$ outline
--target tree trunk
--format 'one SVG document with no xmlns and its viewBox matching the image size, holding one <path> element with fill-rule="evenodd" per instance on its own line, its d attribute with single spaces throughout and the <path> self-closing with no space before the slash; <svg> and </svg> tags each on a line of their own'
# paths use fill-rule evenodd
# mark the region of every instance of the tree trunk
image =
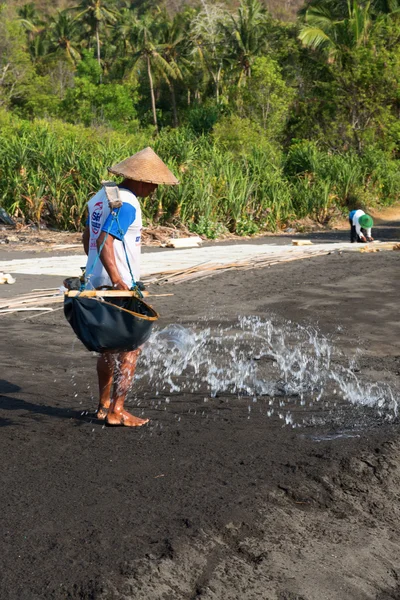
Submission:
<svg viewBox="0 0 400 600">
<path fill-rule="evenodd" d="M 215 85 L 216 83 L 216 98 L 218 104 L 219 102 L 220 82 L 222 67 L 222 65 L 221 64 L 218 68 L 218 70 L 216 76 Z"/>
<path fill-rule="evenodd" d="M 171 96 L 171 100 L 173 115 L 173 125 L 176 129 L 178 126 L 178 119 L 176 101 L 175 91 L 173 83 L 170 83 L 169 85 Z"/>
<path fill-rule="evenodd" d="M 102 76 L 101 65 L 100 48 L 100 44 L 99 25 L 99 21 L 96 21 L 96 34 L 97 54 L 97 59 L 100 70 L 99 82 L 102 83 Z"/>
<path fill-rule="evenodd" d="M 158 125 L 157 120 L 156 107 L 154 91 L 151 69 L 150 57 L 147 53 L 146 57 L 147 61 L 147 69 L 149 81 L 151 100 L 152 109 L 153 117 L 153 121 L 157 135 L 158 133 Z"/>
</svg>

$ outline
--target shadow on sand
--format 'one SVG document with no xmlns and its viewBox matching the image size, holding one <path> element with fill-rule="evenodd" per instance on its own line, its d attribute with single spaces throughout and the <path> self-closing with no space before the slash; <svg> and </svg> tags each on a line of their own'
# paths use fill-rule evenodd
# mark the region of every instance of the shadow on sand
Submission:
<svg viewBox="0 0 400 600">
<path fill-rule="evenodd" d="M 0 380 L 0 414 L 4 411 L 24 411 L 30 413 L 30 415 L 41 415 L 45 417 L 50 417 L 74 419 L 79 421 L 76 425 L 81 425 L 88 420 L 88 416 L 84 417 L 81 412 L 73 409 L 37 404 L 7 395 L 16 393 L 21 391 L 21 387 L 6 380 Z M 16 422 L 6 417 L 0 416 L 0 428 Z"/>
<path fill-rule="evenodd" d="M 312 233 L 296 235 L 294 239 L 300 239 L 305 238 L 323 243 L 332 242 L 346 242 L 350 241 L 350 230 L 333 230 L 331 231 L 312 232 Z M 372 234 L 375 239 L 383 242 L 386 241 L 400 241 L 400 221 L 394 221 L 392 222 L 377 222 L 372 230 Z"/>
</svg>

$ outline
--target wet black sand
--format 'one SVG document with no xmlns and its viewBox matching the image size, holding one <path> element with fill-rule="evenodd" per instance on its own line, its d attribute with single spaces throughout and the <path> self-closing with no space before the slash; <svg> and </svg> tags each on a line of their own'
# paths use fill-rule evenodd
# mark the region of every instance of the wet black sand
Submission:
<svg viewBox="0 0 400 600">
<path fill-rule="evenodd" d="M 264 411 L 248 419 L 247 400 L 223 395 L 208 402 L 205 416 L 202 394 L 175 394 L 166 409 L 155 410 L 149 388 L 142 406 L 152 425 L 140 430 L 106 429 L 82 412 L 95 409 L 95 359 L 81 347 L 60 312 L 31 319 L 24 315 L 2 317 L 0 424 L 2 542 L 0 546 L 0 598 L 6 600 L 68 599 L 229 600 L 384 600 L 400 598 L 400 536 L 399 513 L 400 482 L 398 424 L 372 416 L 358 437 L 317 439 L 336 432 L 324 425 L 292 430 L 275 417 L 268 418 Z M 172 323 L 186 325 L 200 321 L 212 327 L 236 322 L 238 315 L 256 315 L 318 326 L 347 355 L 360 348 L 360 376 L 397 386 L 400 370 L 398 305 L 400 252 L 359 255 L 347 254 L 326 256 L 260 270 L 226 273 L 203 281 L 152 289 L 156 293 L 174 293 L 171 297 L 154 299 L 153 303 L 162 316 L 160 326 Z M 340 428 L 352 431 L 352 411 Z"/>
</svg>

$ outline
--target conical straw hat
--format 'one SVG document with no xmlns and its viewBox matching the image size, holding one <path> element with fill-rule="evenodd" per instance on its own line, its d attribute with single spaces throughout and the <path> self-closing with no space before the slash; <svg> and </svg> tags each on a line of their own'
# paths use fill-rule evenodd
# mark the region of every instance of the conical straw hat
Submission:
<svg viewBox="0 0 400 600">
<path fill-rule="evenodd" d="M 147 147 L 132 156 L 113 166 L 108 168 L 108 172 L 136 181 L 140 181 L 157 184 L 176 185 L 180 183 L 158 155 L 149 147 Z"/>
</svg>

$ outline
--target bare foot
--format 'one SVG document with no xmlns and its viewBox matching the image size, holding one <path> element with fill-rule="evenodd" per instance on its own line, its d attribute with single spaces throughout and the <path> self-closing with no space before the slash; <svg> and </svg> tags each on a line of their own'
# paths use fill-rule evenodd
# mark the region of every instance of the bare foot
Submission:
<svg viewBox="0 0 400 600">
<path fill-rule="evenodd" d="M 129 412 L 125 411 L 119 412 L 108 412 L 106 420 L 106 424 L 113 426 L 118 426 L 139 427 L 144 425 L 149 422 L 149 419 L 143 419 L 133 416 Z"/>
<path fill-rule="evenodd" d="M 108 412 L 108 407 L 101 405 L 99 405 L 96 415 L 97 419 L 100 420 L 105 420 L 107 416 Z"/>
</svg>

